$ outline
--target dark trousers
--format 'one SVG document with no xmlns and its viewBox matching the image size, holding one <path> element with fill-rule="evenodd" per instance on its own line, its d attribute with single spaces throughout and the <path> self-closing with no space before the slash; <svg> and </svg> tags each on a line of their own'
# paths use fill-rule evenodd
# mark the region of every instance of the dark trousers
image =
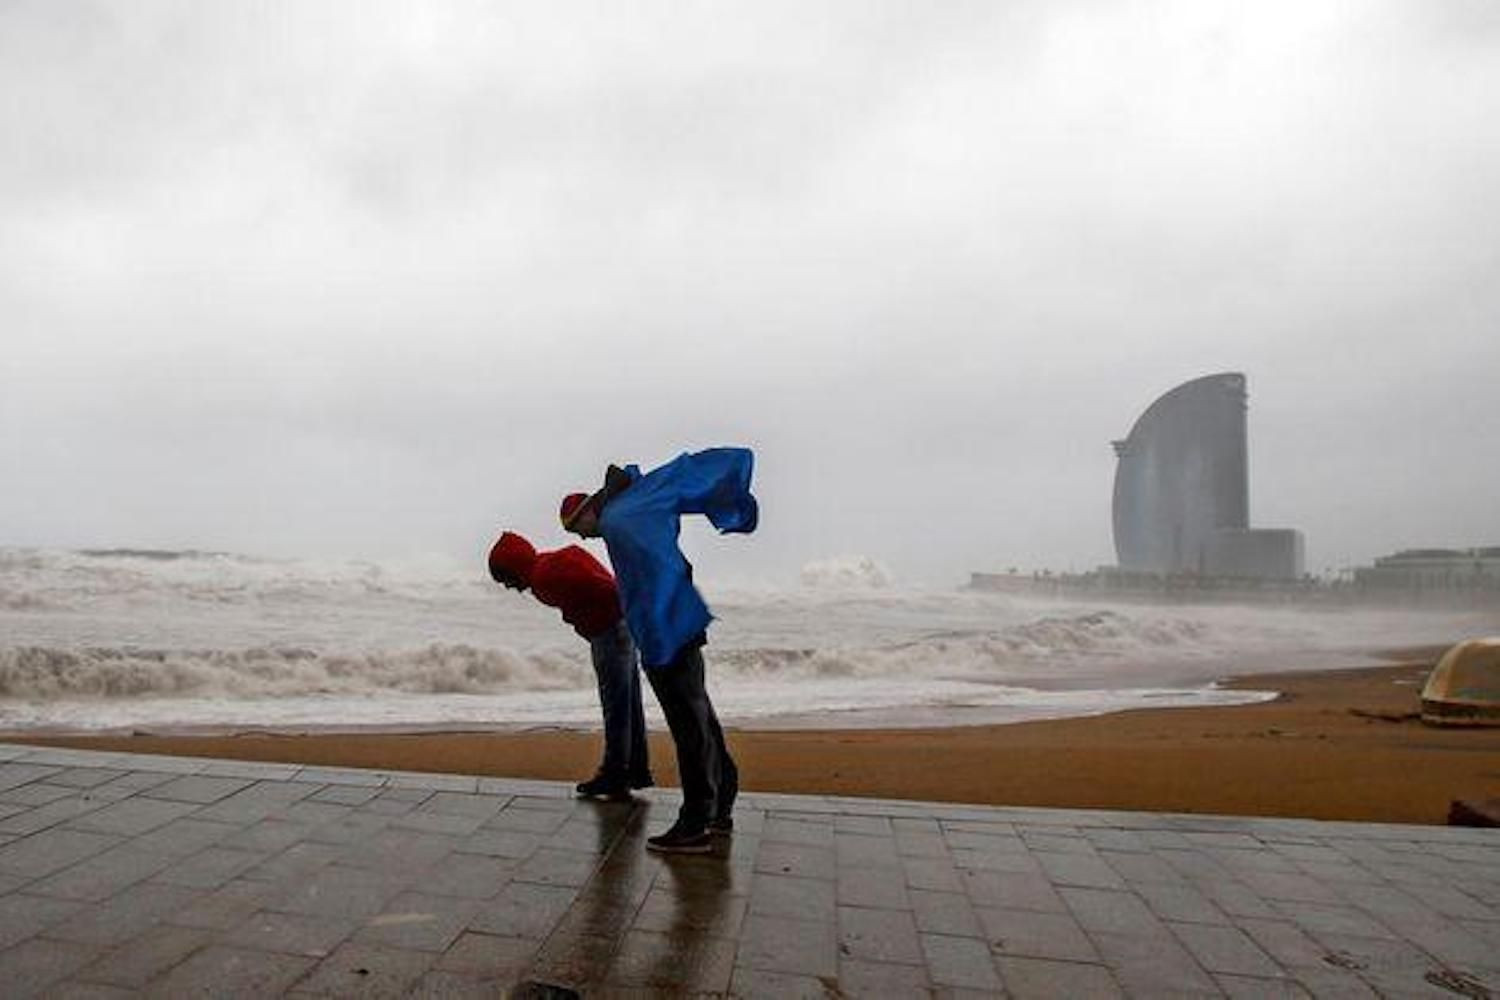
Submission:
<svg viewBox="0 0 1500 1000">
<path fill-rule="evenodd" d="M 604 752 L 600 770 L 607 777 L 641 784 L 650 773 L 647 743 L 635 646 L 625 622 L 621 620 L 604 632 L 591 638 L 590 644 L 604 725 Z"/>
<path fill-rule="evenodd" d="M 661 706 L 674 741 L 683 795 L 679 821 L 699 828 L 710 819 L 730 816 L 738 790 L 738 771 L 725 743 L 723 732 L 706 690 L 701 642 L 692 642 L 683 648 L 669 664 L 644 671 Z"/>
</svg>

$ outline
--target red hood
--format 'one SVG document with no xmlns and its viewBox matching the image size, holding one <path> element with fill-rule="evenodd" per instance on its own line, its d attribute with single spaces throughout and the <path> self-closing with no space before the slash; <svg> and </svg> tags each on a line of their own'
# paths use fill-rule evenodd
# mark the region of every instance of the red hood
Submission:
<svg viewBox="0 0 1500 1000">
<path fill-rule="evenodd" d="M 533 546 L 524 537 L 508 531 L 503 533 L 490 552 L 488 562 L 492 578 L 498 572 L 511 576 L 529 586 L 533 569 L 537 559 L 537 553 Z"/>
</svg>

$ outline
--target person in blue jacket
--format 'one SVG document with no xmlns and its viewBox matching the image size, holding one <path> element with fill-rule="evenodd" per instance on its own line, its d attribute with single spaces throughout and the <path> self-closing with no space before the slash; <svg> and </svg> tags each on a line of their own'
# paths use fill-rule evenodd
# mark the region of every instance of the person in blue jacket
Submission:
<svg viewBox="0 0 1500 1000">
<path fill-rule="evenodd" d="M 647 840 L 649 850 L 699 854 L 711 850 L 711 836 L 733 831 L 732 809 L 738 790 L 738 772 L 705 685 L 702 649 L 713 616 L 692 581 L 692 568 L 677 544 L 682 514 L 704 514 L 721 533 L 750 533 L 758 526 L 758 502 L 749 490 L 755 457 L 749 449 L 725 447 L 685 454 L 643 475 L 637 466 L 609 467 L 604 486 L 590 497 L 577 492 L 563 499 L 561 514 L 564 528 L 583 537 L 603 537 L 616 577 L 627 623 L 640 651 L 643 669 L 661 705 L 675 745 L 684 800 L 672 828 Z"/>
</svg>

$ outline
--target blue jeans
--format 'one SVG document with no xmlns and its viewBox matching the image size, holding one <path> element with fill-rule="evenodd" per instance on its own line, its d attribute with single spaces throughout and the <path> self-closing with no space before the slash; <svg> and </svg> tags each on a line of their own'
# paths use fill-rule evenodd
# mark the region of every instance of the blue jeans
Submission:
<svg viewBox="0 0 1500 1000">
<path fill-rule="evenodd" d="M 622 620 L 589 640 L 604 723 L 604 754 L 600 769 L 601 775 L 626 781 L 639 787 L 650 774 L 645 720 L 643 714 L 637 652 L 625 622 Z"/>
</svg>

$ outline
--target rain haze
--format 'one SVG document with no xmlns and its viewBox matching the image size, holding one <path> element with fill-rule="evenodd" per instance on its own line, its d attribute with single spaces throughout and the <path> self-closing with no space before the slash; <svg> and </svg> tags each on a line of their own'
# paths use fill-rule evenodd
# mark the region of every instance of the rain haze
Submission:
<svg viewBox="0 0 1500 1000">
<path fill-rule="evenodd" d="M 1500 544 L 1500 426 L 1495 406 L 1500 334 L 1500 8 L 1489 2 L 1401 3 L 513 4 L 0 3 L 0 545 L 128 546 L 369 557 L 435 553 L 477 561 L 500 525 L 555 543 L 558 496 L 596 485 L 608 461 L 660 462 L 683 450 L 730 442 L 755 448 L 763 527 L 747 542 L 688 542 L 715 573 L 788 580 L 808 561 L 848 552 L 875 557 L 902 579 L 958 583 L 974 568 L 1088 569 L 1110 561 L 1111 448 L 1155 396 L 1191 376 L 1230 369 L 1248 375 L 1252 522 L 1304 530 L 1309 571 L 1346 567 L 1403 546 Z"/>
</svg>

